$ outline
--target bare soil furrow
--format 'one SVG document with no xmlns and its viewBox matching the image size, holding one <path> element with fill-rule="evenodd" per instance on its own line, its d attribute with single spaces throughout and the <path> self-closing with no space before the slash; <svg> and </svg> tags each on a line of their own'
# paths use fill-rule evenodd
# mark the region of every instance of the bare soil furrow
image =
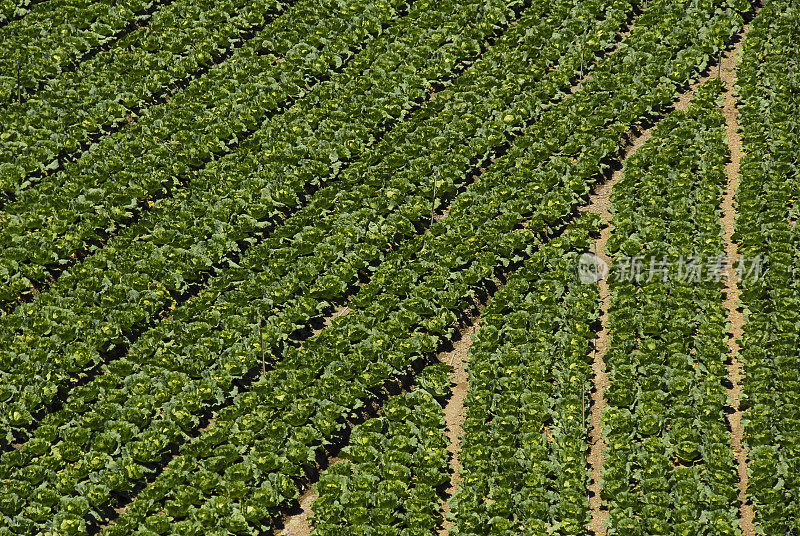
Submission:
<svg viewBox="0 0 800 536">
<path fill-rule="evenodd" d="M 729 330 L 728 351 L 730 362 L 728 366 L 730 386 L 727 391 L 733 411 L 728 416 L 731 433 L 731 443 L 735 458 L 739 480 L 739 523 L 743 536 L 755 536 L 754 515 L 753 505 L 747 498 L 748 479 L 747 466 L 747 451 L 744 445 L 744 430 L 741 422 L 743 413 L 740 407 L 742 389 L 743 365 L 739 357 L 740 349 L 738 341 L 743 334 L 745 320 L 740 306 L 738 278 L 735 268 L 739 260 L 738 245 L 732 239 L 735 227 L 736 210 L 735 195 L 739 184 L 740 164 L 743 152 L 738 120 L 738 111 L 736 105 L 735 84 L 737 64 L 744 39 L 740 39 L 734 48 L 723 57 L 716 74 L 725 85 L 726 91 L 723 101 L 723 110 L 726 120 L 726 132 L 728 140 L 730 156 L 726 166 L 728 180 L 721 205 L 721 218 L 726 255 L 728 262 L 728 271 L 723 292 L 724 303 L 730 326 Z"/>
<path fill-rule="evenodd" d="M 605 443 L 603 436 L 602 415 L 606 407 L 604 395 L 609 383 L 604 357 L 608 351 L 612 334 L 609 328 L 610 290 L 607 277 L 598 281 L 601 304 L 600 329 L 594 342 L 592 368 L 594 375 L 594 384 L 590 399 L 590 430 L 589 435 L 590 449 L 587 461 L 591 469 L 589 492 L 589 503 L 591 514 L 588 530 L 597 536 L 605 536 L 607 532 L 605 524 L 608 513 L 602 502 L 601 496 Z M 606 224 L 593 244 L 593 253 L 609 267 L 612 261 L 606 252 L 606 245 L 613 231 L 613 215 L 611 211 L 611 197 L 614 186 L 621 180 L 626 162 L 639 148 L 651 138 L 655 124 L 644 130 L 627 132 L 624 138 L 627 142 L 622 148 L 618 166 L 609 180 L 599 184 L 589 199 L 588 204 L 580 211 L 599 215 Z M 695 91 L 706 77 L 690 86 L 687 91 L 678 96 L 674 105 L 674 109 L 685 111 Z"/>
<path fill-rule="evenodd" d="M 443 523 L 439 531 L 439 536 L 448 536 L 454 523 L 446 518 L 451 512 L 449 500 L 458 490 L 461 480 L 460 448 L 466 414 L 466 408 L 464 404 L 468 390 L 468 375 L 466 369 L 466 364 L 468 360 L 468 353 L 473 341 L 473 336 L 480 330 L 480 317 L 471 318 L 471 322 L 461 333 L 461 338 L 454 344 L 452 349 L 439 355 L 438 359 L 452 367 L 451 378 L 451 395 L 444 409 L 446 426 L 446 435 L 449 441 L 448 449 L 451 454 L 450 466 L 452 470 L 450 483 L 446 491 L 447 499 L 442 507 Z"/>
<path fill-rule="evenodd" d="M 283 528 L 276 531 L 274 536 L 310 536 L 313 531 L 311 520 L 313 513 L 312 505 L 318 496 L 313 487 L 309 486 L 298 498 L 298 503 L 297 510 L 284 518 L 283 524 Z M 341 458 L 331 458 L 328 467 L 332 466 L 341 461 Z"/>
</svg>

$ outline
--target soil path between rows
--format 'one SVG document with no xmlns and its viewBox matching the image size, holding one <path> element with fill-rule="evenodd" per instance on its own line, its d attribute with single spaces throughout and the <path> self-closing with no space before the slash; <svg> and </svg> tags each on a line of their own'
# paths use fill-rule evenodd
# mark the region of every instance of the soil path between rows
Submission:
<svg viewBox="0 0 800 536">
<path fill-rule="evenodd" d="M 313 486 L 309 486 L 298 498 L 298 506 L 296 512 L 290 515 L 285 518 L 283 528 L 275 532 L 275 536 L 310 536 L 314 530 L 311 521 L 313 514 L 312 503 L 318 498 L 318 494 L 314 490 Z M 342 461 L 342 459 L 337 457 L 333 457 L 328 460 L 328 467 L 332 466 Z"/>
<path fill-rule="evenodd" d="M 738 120 L 735 89 L 736 71 L 744 39 L 741 39 L 732 51 L 723 57 L 720 67 L 717 72 L 726 89 L 723 101 L 723 110 L 726 120 L 726 132 L 728 140 L 730 157 L 725 166 L 728 180 L 721 205 L 723 232 L 725 251 L 728 262 L 728 271 L 723 292 L 724 299 L 723 304 L 726 310 L 729 323 L 728 355 L 730 362 L 728 366 L 728 379 L 730 383 L 728 394 L 733 411 L 728 416 L 731 433 L 731 443 L 736 462 L 739 484 L 738 494 L 739 506 L 739 523 L 743 536 L 756 536 L 753 505 L 747 498 L 748 483 L 747 462 L 748 453 L 744 446 L 744 430 L 742 424 L 743 412 L 740 408 L 742 387 L 743 365 L 739 357 L 740 349 L 738 340 L 742 335 L 745 322 L 743 312 L 739 309 L 740 293 L 737 274 L 735 268 L 740 258 L 737 244 L 732 239 L 735 228 L 736 209 L 735 196 L 739 184 L 740 164 L 743 152 Z M 744 34 L 750 29 L 746 26 Z"/>
<path fill-rule="evenodd" d="M 298 498 L 300 511 L 296 514 L 286 518 L 284 524 L 284 528 L 276 532 L 276 536 L 310 536 L 313 529 L 310 520 L 313 513 L 311 506 L 313 502 L 318 496 L 313 488 L 309 488 Z"/>
<path fill-rule="evenodd" d="M 587 460 L 591 469 L 589 495 L 591 517 L 588 529 L 596 536 L 607 535 L 605 523 L 608 513 L 602 504 L 601 493 L 605 443 L 602 434 L 602 415 L 606 407 L 604 394 L 609 385 L 609 381 L 604 358 L 609 347 L 611 334 L 609 328 L 610 291 L 607 279 L 598 281 L 601 303 L 601 328 L 595 340 L 592 366 L 594 387 L 591 396 L 590 429 L 590 449 Z M 467 358 L 473 335 L 481 328 L 479 315 L 461 333 L 461 338 L 453 345 L 453 349 L 440 354 L 438 359 L 454 367 L 451 375 L 452 391 L 445 408 L 446 431 L 451 455 L 451 480 L 446 492 L 448 498 L 442 506 L 443 521 L 438 536 L 448 536 L 454 524 L 446 518 L 451 513 L 450 500 L 457 491 L 461 481 L 459 453 L 467 409 L 464 404 L 468 390 Z M 738 250 L 732 238 L 735 214 L 734 195 L 738 182 L 739 164 L 742 154 L 733 89 L 736 62 L 747 26 L 732 49 L 723 55 L 720 69 L 712 67 L 709 72 L 676 98 L 674 109 L 685 111 L 697 87 L 713 76 L 719 76 L 727 87 L 724 105 L 732 161 L 727 164 L 728 182 L 721 208 L 726 251 L 731 267 L 731 275 L 738 256 Z M 746 498 L 747 482 L 746 462 L 747 454 L 743 447 L 743 434 L 739 405 L 742 369 L 737 357 L 739 349 L 737 339 L 741 336 L 744 319 L 738 308 L 739 291 L 735 278 L 729 275 L 725 290 L 725 305 L 731 325 L 729 379 L 733 386 L 729 391 L 734 411 L 730 414 L 731 436 L 739 477 L 740 523 L 743 536 L 754 536 L 753 511 Z M 621 159 L 622 165 L 609 180 L 599 185 L 581 211 L 599 215 L 606 224 L 599 236 L 594 240 L 593 251 L 598 258 L 610 265 L 611 260 L 604 250 L 613 230 L 611 207 L 611 195 L 615 184 L 621 180 L 625 163 L 652 135 L 654 126 L 641 132 L 628 134 L 628 143 L 623 147 Z M 310 487 L 299 498 L 299 512 L 286 518 L 283 530 L 276 532 L 276 536 L 309 536 L 312 531 L 310 520 L 313 514 L 311 505 L 317 494 Z"/>
<path fill-rule="evenodd" d="M 465 365 L 468 358 L 468 353 L 473 341 L 473 337 L 480 328 L 480 317 L 475 317 L 466 329 L 462 331 L 460 339 L 453 345 L 453 349 L 439 355 L 439 360 L 453 367 L 451 374 L 451 395 L 444 409 L 446 426 L 445 434 L 449 441 L 448 449 L 451 455 L 450 464 L 452 469 L 450 484 L 446 492 L 448 498 L 442 506 L 443 523 L 438 536 L 448 536 L 454 524 L 446 518 L 451 513 L 450 500 L 458 490 L 461 480 L 460 448 L 466 414 L 466 409 L 464 404 L 468 390 L 468 376 Z"/>
</svg>

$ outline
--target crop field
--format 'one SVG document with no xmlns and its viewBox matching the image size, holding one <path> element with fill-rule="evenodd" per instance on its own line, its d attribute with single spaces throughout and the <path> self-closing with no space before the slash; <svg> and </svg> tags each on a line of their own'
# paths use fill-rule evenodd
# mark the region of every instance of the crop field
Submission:
<svg viewBox="0 0 800 536">
<path fill-rule="evenodd" d="M 85 536 L 800 536 L 800 190 L 800 1 L 790 0 L 0 0 L 0 535 Z"/>
</svg>

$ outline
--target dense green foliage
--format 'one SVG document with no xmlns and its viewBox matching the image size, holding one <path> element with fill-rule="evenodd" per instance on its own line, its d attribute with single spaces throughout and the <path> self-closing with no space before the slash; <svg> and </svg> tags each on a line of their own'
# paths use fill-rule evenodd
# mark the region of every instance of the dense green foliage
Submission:
<svg viewBox="0 0 800 536">
<path fill-rule="evenodd" d="M 765 261 L 761 279 L 744 280 L 741 297 L 747 320 L 741 342 L 745 376 L 744 390 L 746 445 L 749 449 L 749 492 L 754 501 L 756 524 L 762 535 L 789 535 L 800 531 L 800 421 L 798 399 L 800 392 L 797 373 L 800 362 L 800 306 L 800 283 L 797 276 L 797 260 L 800 253 L 800 241 L 797 225 L 800 184 L 800 71 L 797 64 L 800 59 L 800 9 L 795 1 L 768 1 L 756 18 L 744 46 L 743 58 L 737 81 L 745 155 L 741 165 L 741 184 L 736 198 L 739 206 L 736 239 L 741 245 L 741 254 L 753 258 L 761 256 Z"/>
<path fill-rule="evenodd" d="M 674 112 L 661 121 L 650 139 L 627 161 L 622 180 L 615 186 L 612 198 L 613 232 L 607 248 L 613 258 L 641 256 L 644 264 L 639 281 L 613 267 L 610 276 L 611 299 L 610 314 L 611 345 L 605 359 L 609 371 L 608 408 L 602 419 L 608 452 L 603 474 L 603 497 L 608 501 L 610 534 L 623 536 L 716 534 L 734 536 L 737 532 L 737 478 L 724 408 L 728 402 L 723 382 L 727 377 L 726 312 L 722 303 L 722 281 L 716 271 L 690 272 L 684 262 L 693 259 L 696 265 L 708 269 L 724 252 L 719 208 L 727 179 L 725 171 L 726 147 L 723 112 L 718 108 L 721 83 L 717 79 L 700 87 L 686 113 Z M 650 270 L 654 260 L 667 263 L 662 271 Z"/>
<path fill-rule="evenodd" d="M 726 151 L 715 82 L 702 87 L 689 112 L 665 115 L 674 100 L 739 33 L 752 6 L 745 0 L 258 0 L 163 0 L 119 3 L 58 0 L 0 2 L 0 531 L 0 535 L 257 535 L 271 533 L 309 483 L 320 493 L 314 506 L 316 535 L 437 534 L 448 475 L 444 414 L 451 368 L 435 361 L 470 309 L 493 295 L 470 355 L 468 410 L 461 461 L 463 481 L 451 504 L 455 535 L 582 534 L 589 520 L 587 451 L 591 352 L 599 306 L 596 286 L 580 284 L 574 269 L 600 223 L 574 214 L 618 156 L 622 134 L 659 120 L 653 139 L 631 160 L 615 194 L 612 254 L 720 255 L 718 207 Z M 613 283 L 610 407 L 603 421 L 609 448 L 603 483 L 611 534 L 736 534 L 736 478 L 723 414 L 726 326 L 718 280 L 695 285 Z M 753 25 L 739 82 L 748 155 L 743 166 L 738 237 L 746 256 L 768 256 L 772 275 L 742 292 L 752 323 L 744 338 L 752 494 L 763 534 L 790 534 L 796 508 L 792 358 L 796 353 L 792 286 L 797 160 L 797 10 L 786 2 L 768 2 Z M 338 451 L 345 460 L 320 472 L 321 460 Z"/>
<path fill-rule="evenodd" d="M 599 310 L 597 287 L 581 284 L 576 273 L 578 255 L 589 248 L 590 225 L 584 224 L 543 247 L 508 279 L 506 286 L 498 292 L 482 316 L 482 327 L 470 352 L 468 414 L 461 457 L 463 481 L 455 498 L 456 535 L 486 534 L 486 528 L 491 526 L 491 534 L 518 534 L 523 532 L 570 535 L 581 533 L 588 522 L 588 472 L 585 459 L 590 382 L 590 340 L 595 337 L 590 327 Z"/>
<path fill-rule="evenodd" d="M 71 49 L 68 34 L 76 29 L 70 19 L 52 30 L 52 38 L 29 41 L 25 32 L 14 38 L 22 41 L 18 47 L 9 42 L 8 59 L 24 61 L 26 85 L 34 84 L 69 57 L 79 55 L 82 49 L 92 48 L 95 53 L 51 81 L 22 104 L 13 104 L 0 112 L 4 130 L 0 143 L 0 193 L 14 193 L 29 186 L 31 175 L 47 175 L 57 170 L 89 141 L 99 137 L 128 120 L 139 118 L 136 110 L 158 96 L 174 92 L 178 86 L 217 63 L 217 59 L 239 45 L 250 32 L 258 33 L 283 5 L 275 0 L 251 1 L 176 0 L 142 20 L 134 21 L 128 32 L 105 47 L 93 40 L 105 40 L 97 34 L 106 16 L 111 23 L 125 7 L 115 2 L 109 13 L 84 13 L 97 29 L 87 29 Z M 27 17 L 18 23 L 34 31 L 41 31 L 44 22 L 29 21 Z M 102 11 L 103 2 L 87 3 L 83 10 Z M 207 96 L 213 99 L 226 98 L 222 91 Z M 138 12 L 148 2 L 132 2 Z M 253 42 L 261 44 L 268 34 Z M 160 2 L 149 2 L 155 10 Z M 47 5 L 61 3 L 48 1 Z"/>
<path fill-rule="evenodd" d="M 148 24 L 152 13 L 158 9 L 160 2 L 151 0 L 135 0 L 123 2 L 102 2 L 62 0 L 52 1 L 0 29 L 5 52 L 0 59 L 0 103 L 19 102 L 40 85 L 50 78 L 68 71 L 89 52 L 111 42 L 125 34 L 129 28 Z M 208 6 L 196 6 L 201 9 Z M 12 134 L 12 128 L 6 134 Z"/>
<path fill-rule="evenodd" d="M 435 535 L 440 516 L 439 509 L 442 501 L 436 489 L 448 479 L 448 456 L 444 431 L 445 423 L 442 408 L 426 390 L 418 390 L 411 393 L 391 398 L 384 404 L 382 415 L 355 427 L 351 433 L 349 443 L 338 456 L 343 460 L 324 471 L 315 487 L 319 496 L 312 504 L 314 536 L 341 536 L 359 534 L 410 536 Z"/>
</svg>

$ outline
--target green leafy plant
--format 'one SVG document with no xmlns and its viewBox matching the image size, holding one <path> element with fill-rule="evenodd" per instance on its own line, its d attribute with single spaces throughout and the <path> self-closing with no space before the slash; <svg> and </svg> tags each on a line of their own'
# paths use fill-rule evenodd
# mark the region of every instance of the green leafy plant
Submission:
<svg viewBox="0 0 800 536">
<path fill-rule="evenodd" d="M 614 335 L 605 360 L 609 369 L 608 409 L 603 418 L 607 449 L 603 478 L 603 494 L 609 509 L 608 534 L 687 534 L 699 532 L 735 535 L 737 525 L 736 474 L 724 410 L 727 398 L 722 381 L 727 378 L 725 313 L 720 295 L 722 283 L 704 272 L 700 280 L 688 280 L 680 271 L 681 260 L 695 256 L 701 264 L 725 253 L 718 211 L 726 181 L 725 162 L 728 150 L 725 137 L 725 120 L 719 107 L 721 83 L 714 79 L 699 87 L 686 112 L 672 112 L 656 127 L 651 138 L 626 163 L 621 181 L 615 186 L 612 198 L 614 237 L 607 246 L 614 258 L 632 254 L 668 260 L 666 278 L 645 276 L 637 281 L 613 269 L 608 282 L 611 288 L 610 329 Z"/>
<path fill-rule="evenodd" d="M 319 536 L 348 533 L 363 533 L 368 529 L 381 534 L 435 534 L 439 521 L 439 510 L 442 500 L 435 489 L 447 480 L 448 470 L 447 440 L 444 435 L 444 415 L 441 407 L 427 391 L 421 389 L 410 393 L 390 398 L 384 406 L 382 415 L 355 427 L 351 432 L 350 444 L 343 449 L 340 456 L 343 460 L 326 469 L 315 486 L 318 496 L 312 505 L 314 534 Z M 421 372 L 436 374 L 426 368 Z"/>
<path fill-rule="evenodd" d="M 800 460 L 797 453 L 797 385 L 795 372 L 800 359 L 797 343 L 798 310 L 796 305 L 800 292 L 795 266 L 798 249 L 796 220 L 798 212 L 797 193 L 800 165 L 798 158 L 798 96 L 800 92 L 800 77 L 798 73 L 798 43 L 792 37 L 798 33 L 798 8 L 792 2 L 770 1 L 759 11 L 743 44 L 742 62 L 736 76 L 743 146 L 740 185 L 736 194 L 737 212 L 735 239 L 739 245 L 741 257 L 764 260 L 758 277 L 748 276 L 742 280 L 740 297 L 747 320 L 739 343 L 745 372 L 741 407 L 747 410 L 743 415 L 745 447 L 749 449 L 749 475 L 748 494 L 754 503 L 755 523 L 760 534 L 788 534 L 796 530 L 800 503 L 800 488 L 795 468 Z"/>
</svg>

